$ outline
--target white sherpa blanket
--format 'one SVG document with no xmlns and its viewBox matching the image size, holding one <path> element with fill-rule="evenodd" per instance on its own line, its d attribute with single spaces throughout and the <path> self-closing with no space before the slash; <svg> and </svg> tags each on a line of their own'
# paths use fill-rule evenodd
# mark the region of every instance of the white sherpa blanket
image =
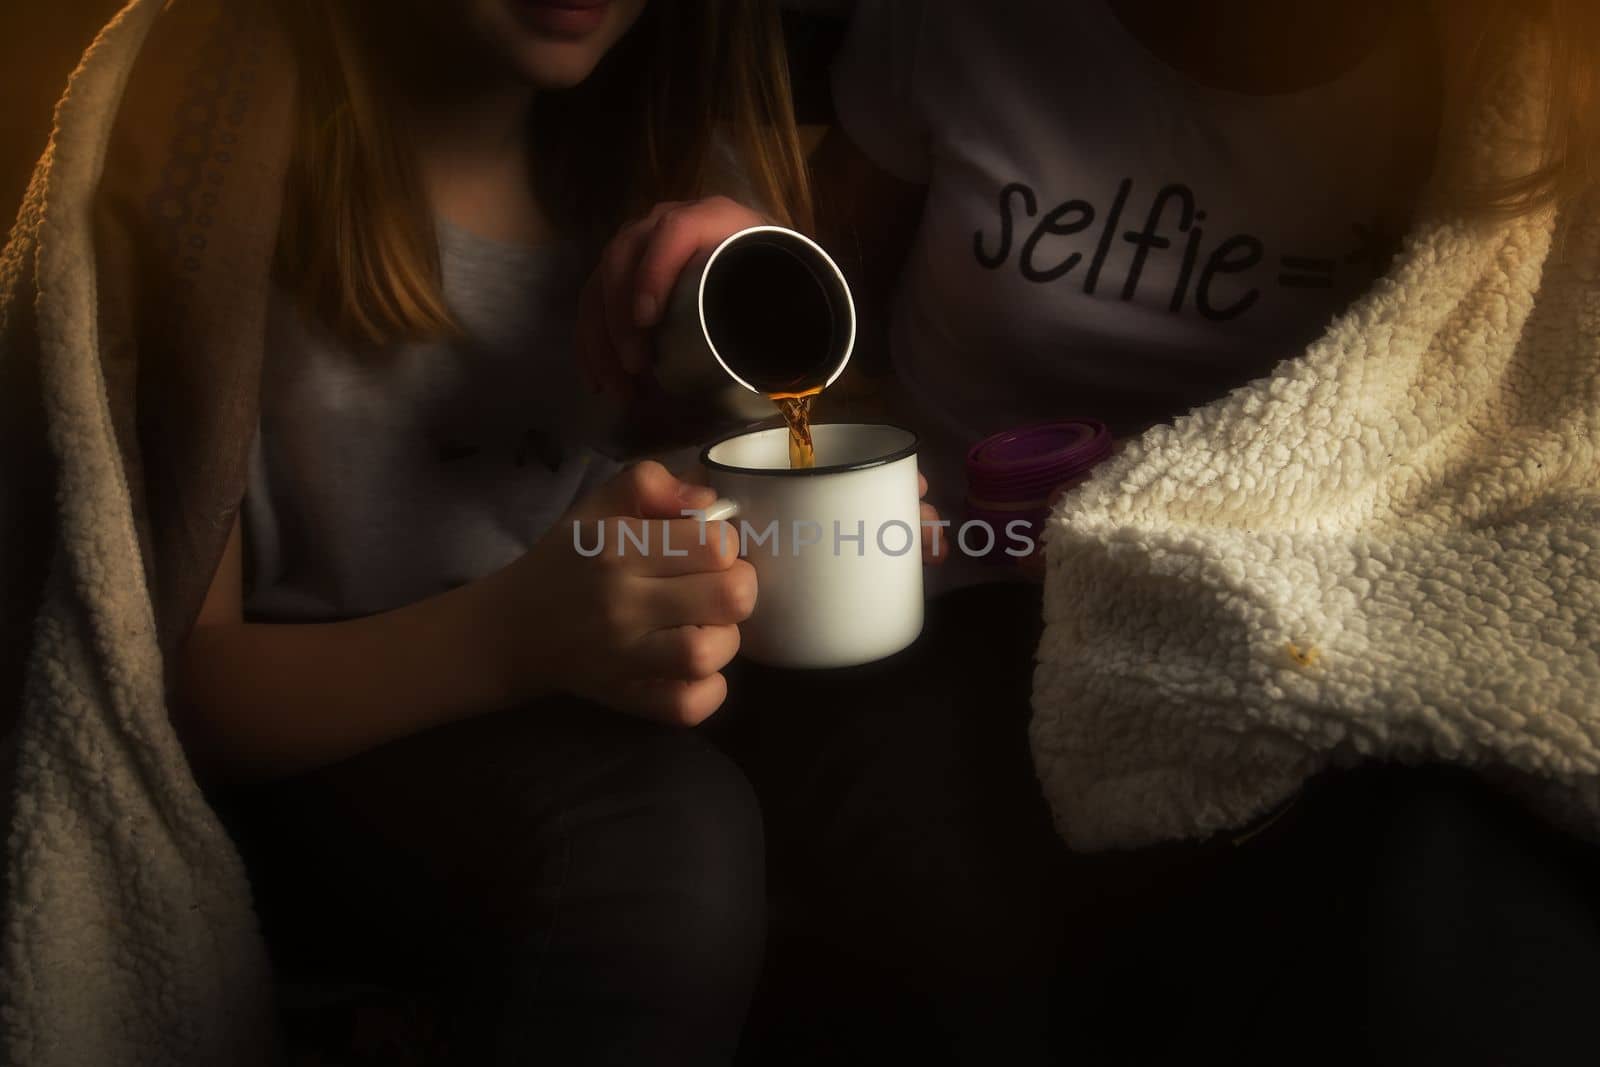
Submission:
<svg viewBox="0 0 1600 1067">
<path fill-rule="evenodd" d="M 1268 813 L 1319 768 L 1363 759 L 1440 760 L 1481 768 L 1516 781 L 1576 829 L 1600 831 L 1600 256 L 1600 200 L 1507 221 L 1465 221 L 1438 211 L 1416 227 L 1389 274 L 1303 354 L 1216 402 L 1146 432 L 1058 505 L 1047 533 L 1046 628 L 1037 657 L 1032 738 L 1037 768 L 1064 837 L 1085 850 L 1205 837 Z M 1468 134 L 1440 173 L 1445 182 L 1469 181 L 1519 165 L 1540 119 L 1539 50 L 1533 39 L 1505 46 L 1504 75 L 1466 117 Z"/>
<path fill-rule="evenodd" d="M 30 1067 L 148 1067 L 152 1065 L 242 1067 L 276 1059 L 270 978 L 241 862 L 191 776 L 167 718 L 157 635 L 96 347 L 96 295 L 90 207 L 123 84 L 163 0 L 134 0 L 88 52 L 58 110 L 56 129 L 0 263 L 0 333 L 29 296 L 36 318 L 49 445 L 58 485 L 54 556 L 27 662 L 27 684 L 9 759 L 14 759 L 0 969 L 0 1062 Z M 18 351 L 0 348 L 0 359 L 24 358 Z"/>
</svg>

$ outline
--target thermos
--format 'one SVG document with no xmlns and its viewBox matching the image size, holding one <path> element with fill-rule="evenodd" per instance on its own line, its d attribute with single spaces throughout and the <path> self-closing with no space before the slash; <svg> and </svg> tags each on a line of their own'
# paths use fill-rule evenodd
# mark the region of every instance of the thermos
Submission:
<svg viewBox="0 0 1600 1067">
<path fill-rule="evenodd" d="M 1022 427 L 995 434 L 974 445 L 966 456 L 967 519 L 987 522 L 995 533 L 988 556 L 1007 560 L 1000 550 L 1012 542 L 1006 535 L 1011 523 L 1022 522 L 1014 531 L 1038 544 L 1054 496 L 1086 481 L 1093 467 L 1113 453 L 1114 440 L 1105 423 L 1093 418 L 1076 418 Z"/>
<path fill-rule="evenodd" d="M 768 398 L 807 394 L 831 385 L 845 369 L 854 346 L 856 326 L 855 304 L 842 272 L 830 256 L 812 240 L 795 231 L 777 226 L 757 226 L 735 233 L 692 261 L 678 279 L 657 337 L 655 375 L 662 392 L 671 398 L 718 394 L 723 407 L 758 419 L 774 413 Z"/>
</svg>

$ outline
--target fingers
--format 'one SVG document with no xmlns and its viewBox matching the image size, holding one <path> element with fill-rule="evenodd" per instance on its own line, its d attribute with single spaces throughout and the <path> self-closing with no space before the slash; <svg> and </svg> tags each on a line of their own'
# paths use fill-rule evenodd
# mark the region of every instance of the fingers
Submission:
<svg viewBox="0 0 1600 1067">
<path fill-rule="evenodd" d="M 933 505 L 923 502 L 920 506 L 920 519 L 922 530 L 922 557 L 925 564 L 940 564 L 950 557 L 949 539 L 946 535 L 948 527 L 939 525 L 939 514 Z M 926 478 L 919 470 L 918 477 L 919 498 L 926 496 L 929 486 Z"/>
<path fill-rule="evenodd" d="M 690 260 L 734 233 L 766 221 L 755 212 L 723 196 L 692 202 L 668 202 L 657 205 L 649 214 L 622 228 L 607 246 L 580 297 L 578 343 L 586 374 L 602 388 L 627 391 L 629 378 L 646 370 L 650 361 L 650 330 L 659 324 L 672 291 Z"/>
<path fill-rule="evenodd" d="M 613 703 L 622 710 L 663 723 L 682 726 L 695 726 L 711 716 L 727 698 L 727 685 L 724 676 L 718 673 L 705 678 L 689 680 L 641 680 L 624 683 Z"/>
<path fill-rule="evenodd" d="M 630 320 L 627 310 L 632 298 L 632 275 L 641 245 L 664 212 L 679 205 L 664 202 L 646 216 L 624 227 L 606 247 L 596 268 L 584 285 L 579 299 L 576 338 L 580 363 L 593 388 L 624 393 L 629 389 L 628 364 L 642 363 L 648 344 L 641 330 L 626 328 Z"/>
<path fill-rule="evenodd" d="M 721 521 L 702 523 L 697 519 L 653 520 L 623 518 L 608 521 L 600 559 L 641 578 L 668 578 L 727 570 L 739 556 L 740 544 L 738 531 L 729 523 Z"/>
<path fill-rule="evenodd" d="M 697 462 L 676 474 L 681 480 L 696 485 L 706 486 L 710 484 L 709 470 L 702 464 Z"/>
<path fill-rule="evenodd" d="M 617 363 L 626 374 L 638 374 L 648 366 L 648 340 L 645 327 L 636 322 L 633 308 L 635 292 L 634 280 L 640 254 L 663 213 L 678 208 L 678 204 L 662 204 L 649 215 L 623 228 L 605 250 L 596 273 L 607 339 Z"/>
<path fill-rule="evenodd" d="M 689 204 L 677 204 L 660 213 L 642 253 L 634 274 L 631 308 L 633 325 L 643 330 L 658 323 L 673 288 L 687 263 L 701 251 L 708 251 L 736 232 L 765 222 L 756 212 L 725 197 L 715 197 Z"/>
<path fill-rule="evenodd" d="M 619 301 L 626 300 L 627 282 L 612 283 L 603 279 L 600 285 L 600 314 L 611 359 L 626 376 L 637 375 L 650 364 L 647 354 L 648 342 L 644 331 L 634 326 L 629 318 L 619 305 Z"/>
<path fill-rule="evenodd" d="M 740 643 L 740 634 L 737 625 L 717 626 L 687 626 L 654 631 L 644 636 L 635 646 L 634 666 L 643 677 L 662 679 L 695 680 L 707 678 L 722 670 L 736 656 Z"/>
<path fill-rule="evenodd" d="M 714 626 L 739 624 L 751 616 L 757 600 L 757 582 L 754 568 L 746 561 L 736 560 L 726 570 L 667 578 L 639 578 L 636 596 L 630 597 L 631 608 L 639 614 L 633 625 L 642 630 L 672 629 L 687 625 Z"/>
<path fill-rule="evenodd" d="M 644 461 L 626 468 L 601 487 L 588 495 L 574 508 L 571 517 L 580 521 L 592 522 L 615 517 L 627 517 L 651 519 L 682 519 L 684 509 L 704 509 L 715 501 L 715 491 L 679 479 L 658 462 Z"/>
<path fill-rule="evenodd" d="M 932 504 L 922 503 L 920 507 L 920 520 L 923 534 L 922 541 L 922 555 L 925 563 L 935 564 L 944 562 L 950 555 L 949 539 L 947 535 L 948 527 L 938 525 L 940 516 Z"/>
</svg>

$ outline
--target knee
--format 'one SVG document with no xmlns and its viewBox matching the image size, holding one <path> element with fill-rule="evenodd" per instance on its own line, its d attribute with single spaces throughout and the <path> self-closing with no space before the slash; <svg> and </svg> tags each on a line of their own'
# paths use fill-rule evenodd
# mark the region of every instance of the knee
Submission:
<svg viewBox="0 0 1600 1067">
<path fill-rule="evenodd" d="M 1461 770 L 1414 771 L 1392 794 L 1393 811 L 1384 828 L 1372 884 L 1368 951 L 1369 1030 L 1400 1061 L 1469 1063 L 1560 1062 L 1569 1050 L 1559 1048 L 1567 1020 L 1580 1017 L 1593 990 L 1600 949 L 1588 893 L 1567 862 L 1567 843 L 1487 783 Z"/>
<path fill-rule="evenodd" d="M 1449 767 L 1424 767 L 1391 771 L 1379 816 L 1381 822 L 1376 838 L 1380 851 L 1378 862 L 1380 879 L 1395 890 L 1410 889 L 1434 898 L 1437 890 L 1450 890 L 1450 896 L 1457 896 L 1471 884 L 1472 874 L 1500 870 L 1508 852 L 1519 851 L 1509 803 L 1470 771 Z"/>
<path fill-rule="evenodd" d="M 608 819 L 619 845 L 621 888 L 632 901 L 641 950 L 656 955 L 656 964 L 690 988 L 703 983 L 719 987 L 753 980 L 762 954 L 765 924 L 765 851 L 762 819 L 752 787 L 734 762 L 690 732 L 664 731 L 639 744 L 618 767 L 624 801 Z"/>
<path fill-rule="evenodd" d="M 1471 770 L 1443 765 L 1408 766 L 1387 764 L 1362 767 L 1332 775 L 1308 792 L 1299 821 L 1307 830 L 1300 836 L 1351 869 L 1373 865 L 1377 879 L 1409 884 L 1456 877 L 1456 869 L 1495 847 L 1501 829 L 1503 802 Z"/>
<path fill-rule="evenodd" d="M 1576 887 L 1555 834 L 1490 785 L 1461 770 L 1414 771 L 1403 788 L 1393 791 L 1393 810 L 1380 838 L 1370 896 L 1377 956 L 1390 965 L 1458 976 L 1473 973 L 1508 975 L 1536 945 L 1559 947 L 1554 957 L 1568 956 L 1579 942 L 1590 943 L 1593 924 L 1585 897 Z"/>
<path fill-rule="evenodd" d="M 534 879 L 508 888 L 534 906 L 521 909 L 534 924 L 509 954 L 510 975 L 499 985 L 514 1029 L 550 1049 L 553 1062 L 592 1058 L 597 1047 L 607 1048 L 606 1062 L 699 1063 L 729 1060 L 759 974 L 765 936 L 763 828 L 753 793 L 737 766 L 692 733 L 616 719 L 589 724 L 585 745 L 568 763 L 549 810 L 541 816 Z M 507 840 L 506 855 L 517 856 L 517 841 Z"/>
<path fill-rule="evenodd" d="M 692 735 L 680 732 L 662 740 L 639 764 L 638 788 L 649 799 L 644 832 L 648 833 L 664 877 L 684 910 L 686 920 L 738 926 L 760 918 L 765 885 L 765 849 L 762 817 L 754 791 L 741 770 L 723 754 Z"/>
</svg>

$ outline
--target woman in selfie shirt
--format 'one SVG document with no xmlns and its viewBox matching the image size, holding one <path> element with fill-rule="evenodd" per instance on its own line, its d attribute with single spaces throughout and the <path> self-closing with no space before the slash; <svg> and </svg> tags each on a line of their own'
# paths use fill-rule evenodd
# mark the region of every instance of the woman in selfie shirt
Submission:
<svg viewBox="0 0 1600 1067">
<path fill-rule="evenodd" d="M 1600 20 L 1588 5 L 1555 0 L 1506 5 L 1361 2 L 1324 8 L 1254 0 L 1178 5 L 1129 0 L 980 4 L 862 0 L 834 75 L 839 124 L 817 157 L 820 203 L 837 207 L 836 243 L 862 246 L 867 294 L 895 294 L 887 331 L 896 384 L 925 443 L 922 458 L 940 512 L 960 516 L 964 451 L 988 433 L 1074 414 L 1100 418 L 1125 439 L 1219 398 L 1305 350 L 1350 303 L 1376 285 L 1431 192 L 1467 219 L 1506 217 L 1577 199 L 1594 173 Z M 1572 1063 L 1587 1039 L 1573 1024 L 1600 984 L 1595 888 L 1600 885 L 1600 854 L 1544 826 L 1469 770 L 1374 766 L 1325 775 L 1257 825 L 1198 844 L 1083 862 L 1073 881 L 1092 904 L 1073 959 L 1070 1006 L 1113 1054 L 1154 1061 Z M 1531 19 L 1557 44 L 1549 125 L 1543 171 L 1507 174 L 1500 187 L 1429 190 L 1426 181 L 1445 152 L 1446 102 L 1464 97 L 1489 37 L 1515 32 Z M 1039 637 L 1037 589 L 983 585 L 1006 574 L 956 559 L 941 611 L 968 619 L 959 648 L 991 671 L 1030 674 Z"/>
<path fill-rule="evenodd" d="M 866 248 L 868 291 L 895 291 L 888 335 L 895 379 L 927 444 L 922 459 L 941 513 L 959 514 L 964 450 L 996 430 L 1078 414 L 1103 419 L 1122 438 L 1186 414 L 1299 354 L 1380 278 L 1423 207 L 1449 107 L 1486 34 L 1507 34 L 1518 19 L 1542 19 L 1559 46 L 1549 131 L 1549 171 L 1508 175 L 1502 188 L 1441 190 L 1468 219 L 1523 213 L 1582 194 L 1594 153 L 1600 19 L 1579 3 L 1352 3 L 1334 8 L 1243 0 L 1185 5 L 1118 0 L 980 5 L 863 0 L 834 75 L 839 126 L 817 162 L 821 203 L 837 203 Z M 1231 1062 L 1573 1062 L 1586 1038 L 1572 1024 L 1600 986 L 1599 853 L 1555 832 L 1465 769 L 1368 767 L 1327 774 L 1257 825 L 1197 845 L 1084 863 L 1079 883 L 1103 899 L 1089 914 L 1103 944 L 1072 961 L 1083 1018 L 1106 1008 L 1112 1050 Z M 1037 591 L 1017 587 L 951 592 L 944 610 L 966 613 L 1006 641 L 991 669 L 1029 673 L 1039 632 L 1002 621 L 1038 617 Z M 949 569 L 955 586 L 987 581 L 995 570 Z M 1149 979 L 1180 966 L 1185 974 L 1166 990 Z"/>
</svg>

